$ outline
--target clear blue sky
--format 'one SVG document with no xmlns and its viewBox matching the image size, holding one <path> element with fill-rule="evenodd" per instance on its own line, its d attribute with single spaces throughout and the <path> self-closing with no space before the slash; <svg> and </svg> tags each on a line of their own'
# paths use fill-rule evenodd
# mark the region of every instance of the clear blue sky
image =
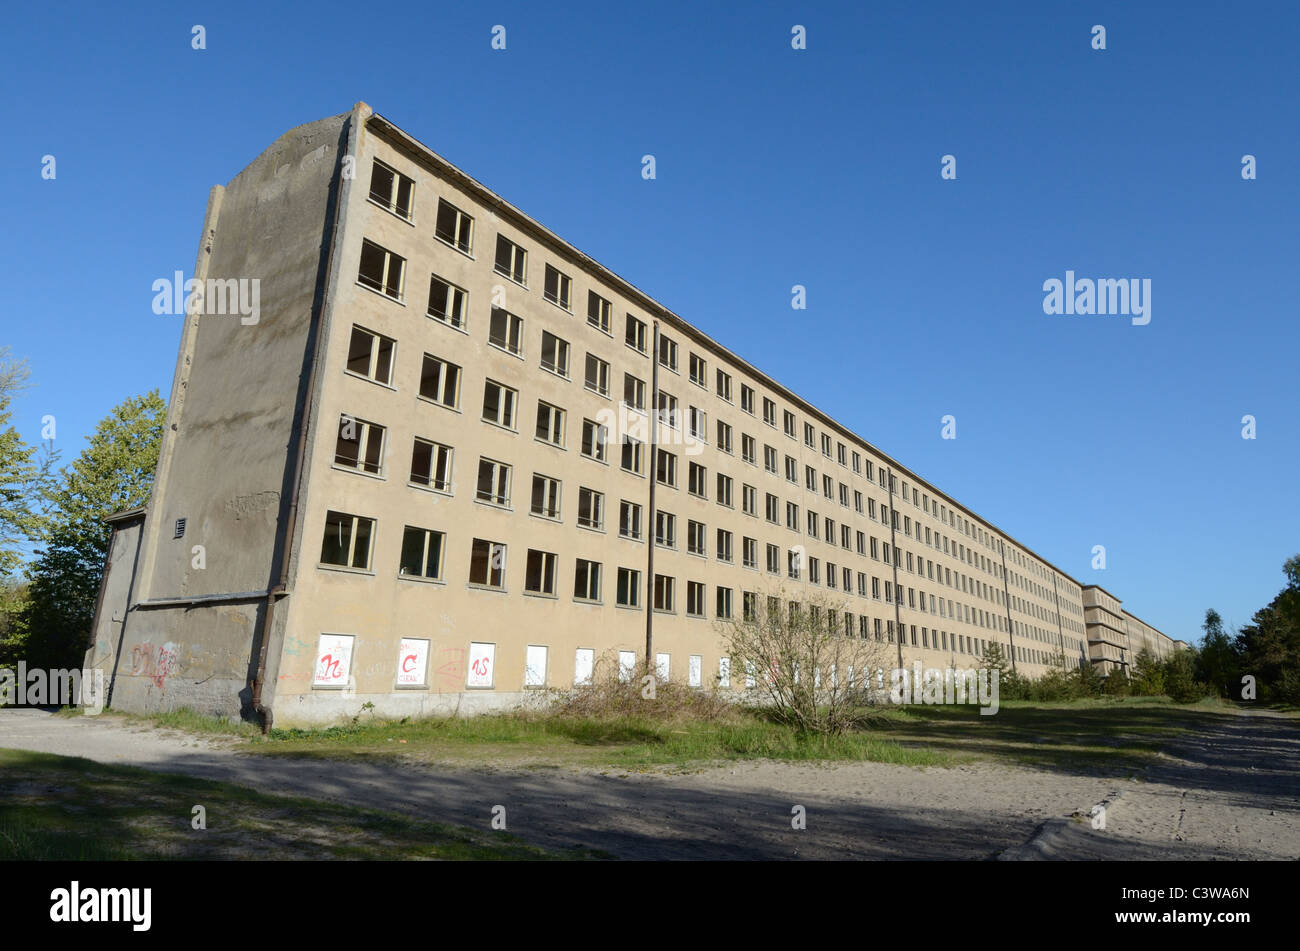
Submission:
<svg viewBox="0 0 1300 951">
<path fill-rule="evenodd" d="M 286 129 L 366 102 L 478 179 L 1075 577 L 1108 587 L 1135 613 L 1174 637 L 1195 638 L 1207 606 L 1241 624 L 1282 586 L 1281 562 L 1300 549 L 1295 493 L 1300 460 L 1296 314 L 1300 15 L 1295 4 L 1083 3 L 490 4 L 318 3 L 27 4 L 8 8 L 1 42 L 9 116 L 0 162 L 0 260 L 4 260 L 3 341 L 30 360 L 35 387 L 16 404 L 20 432 L 35 441 L 44 414 L 55 414 L 64 463 L 113 404 L 154 387 L 168 395 L 179 336 L 179 318 L 153 315 L 151 282 L 193 265 L 208 188 L 231 178 Z M 1080 276 L 1151 279 L 1152 323 L 1140 328 L 1121 318 L 1044 316 L 1042 282 L 1070 269 Z M 957 180 L 940 180 L 941 155 L 957 156 Z M 1241 180 L 1241 156 L 1257 156 L 1258 180 Z M 807 311 L 791 310 L 790 287 L 807 286 Z M 791 50 L 792 25 L 807 27 L 807 51 Z M 507 51 L 489 48 L 493 25 L 506 26 Z M 640 158 L 656 155 L 657 180 L 642 181 Z M 1107 27 L 1107 50 L 1090 48 L 1092 25 Z M 956 416 L 958 439 L 939 438 L 943 415 Z M 1241 439 L 1242 415 L 1257 417 L 1258 439 Z M 1107 547 L 1108 569 L 1091 569 L 1092 546 Z M 191 50 L 192 25 L 205 26 L 207 50 Z M 57 179 L 41 180 L 43 155 L 56 156 Z"/>
</svg>

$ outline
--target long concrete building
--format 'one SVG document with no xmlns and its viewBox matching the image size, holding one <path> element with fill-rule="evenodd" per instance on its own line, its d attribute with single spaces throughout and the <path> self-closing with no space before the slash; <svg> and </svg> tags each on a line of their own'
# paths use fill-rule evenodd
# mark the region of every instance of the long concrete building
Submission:
<svg viewBox="0 0 1300 951">
<path fill-rule="evenodd" d="M 154 492 L 147 509 L 118 515 L 87 662 L 108 672 L 111 705 L 135 711 L 188 707 L 233 715 L 254 711 L 282 726 L 327 722 L 371 702 L 381 714 L 413 715 L 510 707 L 544 688 L 586 683 L 599 659 L 640 660 L 652 625 L 658 675 L 697 686 L 739 691 L 716 625 L 781 590 L 790 598 L 835 605 L 827 620 L 848 637 L 873 638 L 900 647 L 907 664 L 975 666 L 995 642 L 1026 676 L 1090 662 L 1105 671 L 1130 663 L 1136 640 L 1164 655 L 1175 642 L 1124 611 L 1118 599 L 1069 575 L 652 299 L 360 103 L 351 112 L 290 130 L 226 185 L 211 189 L 194 274 L 203 302 L 186 313 Z"/>
<path fill-rule="evenodd" d="M 1149 650 L 1156 659 L 1163 659 L 1184 642 L 1171 639 L 1122 608 L 1121 601 L 1099 585 L 1086 585 L 1082 587 L 1084 614 L 1090 661 L 1100 674 L 1107 675 L 1116 670 L 1126 670 L 1142 650 Z"/>
</svg>

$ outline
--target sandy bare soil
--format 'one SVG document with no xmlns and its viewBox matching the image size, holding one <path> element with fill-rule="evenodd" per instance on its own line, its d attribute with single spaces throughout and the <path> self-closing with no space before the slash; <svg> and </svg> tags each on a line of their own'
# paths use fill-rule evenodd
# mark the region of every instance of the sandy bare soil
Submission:
<svg viewBox="0 0 1300 951">
<path fill-rule="evenodd" d="M 489 826 L 494 805 L 506 806 L 509 831 L 543 847 L 595 847 L 624 859 L 1300 859 L 1300 723 L 1266 713 L 1244 714 L 1174 742 L 1141 779 L 1124 781 L 981 762 L 949 768 L 918 768 L 875 763 L 816 765 L 757 762 L 708 768 L 692 773 L 632 773 L 584 769 L 469 770 L 267 756 L 239 751 L 234 741 L 203 739 L 108 718 L 61 718 L 40 711 L 0 710 L 0 747 L 34 750 L 238 783 L 262 790 L 408 812 L 455 824 Z M 1098 803 L 1105 803 L 1105 828 L 1095 830 L 1089 814 Z M 793 828 L 795 806 L 803 806 L 807 828 Z"/>
</svg>

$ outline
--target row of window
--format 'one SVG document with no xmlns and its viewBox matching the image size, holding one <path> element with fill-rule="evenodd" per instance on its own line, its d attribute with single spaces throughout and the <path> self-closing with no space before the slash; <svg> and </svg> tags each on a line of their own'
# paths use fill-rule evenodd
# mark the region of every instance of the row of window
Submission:
<svg viewBox="0 0 1300 951">
<path fill-rule="evenodd" d="M 344 415 L 341 420 L 335 463 L 377 474 L 383 454 L 383 426 Z M 416 437 L 413 445 L 410 482 L 441 491 L 449 491 L 452 468 L 452 448 Z M 509 508 L 512 503 L 512 465 L 482 456 L 478 466 L 475 499 L 489 504 Z M 554 520 L 561 518 L 561 481 L 541 473 L 534 473 L 531 494 L 531 514 Z M 584 528 L 605 530 L 605 493 L 583 485 L 578 492 L 577 523 Z M 791 549 L 787 557 L 787 573 L 799 580 L 806 559 L 809 582 L 820 584 L 820 559 L 806 556 L 802 549 Z M 636 540 L 641 539 L 641 505 L 622 499 L 620 503 L 620 535 Z M 668 548 L 677 548 L 677 518 L 672 512 L 656 511 L 655 543 Z M 687 520 L 687 552 L 707 557 L 707 526 L 695 520 Z M 716 552 L 719 561 L 732 562 L 732 532 L 718 527 Z M 742 538 L 743 563 L 747 567 L 757 568 L 757 539 Z M 780 573 L 780 556 L 778 546 L 768 544 L 768 571 Z M 985 627 L 999 626 L 989 613 L 976 609 L 975 615 Z M 837 588 L 836 566 L 827 562 L 827 587 Z M 939 565 L 939 580 L 953 586 L 951 570 Z M 858 554 L 867 554 L 866 535 L 857 532 Z M 842 568 L 844 591 L 851 591 L 852 571 Z M 859 595 L 866 596 L 866 574 L 857 572 Z M 809 532 L 815 536 L 818 530 L 817 515 L 809 512 Z M 834 522 L 825 519 L 827 541 L 834 542 Z M 880 579 L 872 578 L 872 597 L 880 598 Z M 843 545 L 848 548 L 848 526 L 840 526 Z M 916 608 L 915 589 L 909 589 L 908 607 Z M 870 538 L 871 555 L 879 559 L 876 538 Z M 891 582 L 885 581 L 885 600 L 891 600 Z M 793 510 L 793 528 L 798 529 L 797 505 Z M 912 554 L 907 553 L 906 569 L 913 569 Z M 883 544 L 885 560 L 890 559 L 890 545 Z M 921 592 L 920 610 L 925 611 L 925 592 Z M 930 579 L 934 579 L 934 563 L 928 562 Z M 944 615 L 944 600 L 939 598 L 938 611 Z M 930 611 L 935 610 L 935 597 L 930 595 Z M 953 610 L 953 601 L 947 601 L 949 613 Z M 900 584 L 898 598 L 903 604 Z"/>
<path fill-rule="evenodd" d="M 358 279 L 363 285 L 400 300 L 405 259 L 369 240 L 364 245 Z M 410 221 L 413 210 L 414 181 L 378 160 L 372 170 L 371 201 Z M 901 497 L 994 550 L 997 539 L 981 527 L 902 481 Z M 474 219 L 444 199 L 439 199 L 435 234 L 441 241 L 472 256 Z M 463 329 L 467 314 L 467 293 L 448 280 L 431 275 L 429 314 Z M 873 478 L 873 463 L 825 432 L 818 434 L 811 423 L 803 423 L 804 444 L 860 474 Z M 497 235 L 494 269 L 526 288 L 528 251 L 501 233 Z M 522 356 L 522 318 L 493 307 L 488 338 L 493 344 Z M 542 290 L 546 299 L 572 312 L 572 278 L 553 264 L 546 263 Z M 546 332 L 543 336 L 543 364 L 568 376 L 568 343 Z M 587 316 L 589 324 L 611 335 L 612 304 L 593 290 L 588 292 Z M 589 352 L 585 368 L 585 383 L 594 391 L 609 396 L 609 363 Z M 644 355 L 648 348 L 646 323 L 628 314 L 625 330 L 625 342 Z M 678 372 L 678 343 L 661 333 L 657 357 L 662 367 Z M 707 359 L 691 351 L 688 361 L 689 380 L 707 390 L 709 379 Z M 644 382 L 625 373 L 625 403 L 636 408 L 644 408 Z M 732 401 L 732 377 L 719 367 L 715 377 L 715 392 L 723 401 Z M 757 415 L 755 388 L 740 384 L 740 410 Z M 762 397 L 763 422 L 776 428 L 778 408 L 773 399 Z M 676 425 L 676 397 L 662 394 L 660 412 Z M 787 436 L 798 438 L 798 419 L 786 409 L 780 422 Z M 706 436 L 703 412 L 691 406 L 692 430 L 701 437 Z M 730 428 L 719 420 L 719 445 L 730 451 Z M 443 400 L 454 406 L 455 374 L 449 373 Z M 754 462 L 753 439 L 744 435 L 741 446 L 747 461 Z M 775 447 L 765 446 L 765 467 L 776 472 Z M 830 478 L 823 475 L 823 493 L 834 498 Z M 954 541 L 953 553 L 967 561 L 970 555 Z M 896 489 L 887 483 L 885 470 L 877 471 L 881 488 Z M 981 558 L 980 568 L 995 574 L 991 560 Z M 847 505 L 848 487 L 840 483 L 841 504 Z M 791 468 L 793 457 L 786 457 L 787 477 L 795 481 Z M 861 512 L 861 493 L 854 490 L 856 508 Z M 1040 566 L 1029 563 L 1034 570 L 1046 574 Z"/>
<path fill-rule="evenodd" d="M 454 408 L 459 405 L 460 367 L 427 354 L 421 382 L 421 395 Z M 349 369 L 372 377 L 376 365 L 391 373 L 392 340 L 354 326 Z M 492 380 L 485 381 L 483 419 L 514 430 L 518 391 Z M 537 438 L 564 447 L 564 410 L 539 400 L 536 432 Z M 583 455 L 604 462 L 607 427 L 587 418 L 583 422 Z M 586 387 L 602 394 L 608 393 L 609 364 L 588 353 Z M 544 332 L 543 359 L 553 361 L 553 367 L 567 373 L 567 344 Z M 659 482 L 676 488 L 676 455 L 661 448 L 656 463 L 656 476 Z M 640 474 L 640 443 L 628 435 L 623 443 L 624 468 Z M 644 382 L 625 373 L 625 395 L 639 409 L 644 403 Z M 690 492 L 707 499 L 705 468 L 692 461 Z M 925 543 L 962 556 L 947 537 L 924 527 Z M 719 500 L 730 506 L 731 479 L 719 473 Z M 756 515 L 755 488 L 746 484 L 743 503 L 746 513 Z M 770 493 L 766 496 L 768 521 L 779 522 L 779 500 Z M 675 414 L 675 398 L 661 391 L 661 409 L 669 419 Z M 787 502 L 786 525 L 797 531 L 798 506 Z M 829 475 L 822 475 L 822 495 L 835 500 L 835 484 Z M 911 518 L 905 515 L 900 526 L 896 511 L 892 515 L 894 525 L 910 536 L 914 530 Z M 765 468 L 776 473 L 776 449 L 765 445 Z M 500 344 L 513 347 L 517 342 L 517 333 L 502 326 Z M 817 471 L 805 465 L 806 489 L 817 492 Z M 797 482 L 797 461 L 788 455 L 785 460 L 787 479 Z M 742 453 L 752 463 L 754 453 L 752 437 L 743 434 Z M 719 444 L 730 447 L 730 428 L 719 420 Z M 849 506 L 849 486 L 839 482 L 839 503 Z M 855 511 L 864 513 L 862 492 L 853 490 Z M 817 538 L 816 516 L 809 512 L 809 534 Z M 992 562 L 979 555 L 978 566 L 992 573 Z M 842 526 L 841 547 L 848 547 L 848 526 Z M 833 544 L 833 522 L 827 518 L 827 540 Z M 867 499 L 871 518 L 876 519 L 875 499 Z M 374 460 L 382 457 L 377 444 L 369 449 Z M 702 428 L 693 415 L 699 412 L 692 407 L 692 430 Z M 891 515 L 883 504 L 880 518 L 889 519 Z M 916 540 L 921 540 L 921 524 L 915 524 Z M 858 531 L 859 550 L 862 554 L 862 533 Z M 494 308 L 495 315 L 505 313 Z"/>
<path fill-rule="evenodd" d="M 375 519 L 331 510 L 327 513 L 320 559 L 320 565 L 371 571 L 376 529 Z M 398 576 L 445 582 L 445 533 L 409 525 L 404 527 L 398 570 Z M 507 544 L 477 537 L 471 543 L 467 581 L 471 586 L 506 591 Z M 531 595 L 559 597 L 559 554 L 537 549 L 526 549 L 522 589 Z M 574 559 L 572 595 L 575 600 L 596 603 L 603 602 L 603 565 L 591 559 Z M 637 569 L 619 566 L 615 577 L 615 603 L 620 607 L 642 608 L 642 572 Z M 655 574 L 652 606 L 659 611 L 675 612 L 677 599 L 676 578 Z M 686 614 L 704 616 L 703 583 L 686 582 Z M 731 618 L 731 588 L 716 589 L 717 618 Z"/>
<path fill-rule="evenodd" d="M 373 519 L 332 510 L 327 514 L 320 561 L 322 565 L 370 571 L 376 526 Z M 405 525 L 397 574 L 404 577 L 444 581 L 445 536 L 443 532 Z M 470 585 L 499 590 L 506 590 L 507 544 L 475 537 L 471 547 L 467 580 Z M 523 589 L 526 593 L 551 597 L 559 596 L 558 554 L 531 548 L 526 551 Z M 572 594 L 576 601 L 602 602 L 602 564 L 589 559 L 575 558 Z M 635 609 L 642 606 L 641 573 L 637 568 L 617 567 L 615 604 Z M 992 625 L 986 612 L 972 611 L 969 606 L 929 595 L 929 612 L 973 624 Z M 656 574 L 653 587 L 653 608 L 671 613 L 677 611 L 677 582 L 672 576 Z M 594 527 L 603 524 L 603 496 L 585 489 L 586 496 L 580 495 L 579 518 Z M 705 585 L 699 581 L 685 582 L 685 612 L 688 616 L 705 617 Z M 620 534 L 639 537 L 640 505 L 623 501 L 620 517 Z M 716 586 L 714 617 L 725 619 L 732 616 L 732 588 Z M 839 576 L 845 593 L 851 593 L 853 572 L 827 563 L 827 587 L 836 589 Z M 688 547 L 704 553 L 704 526 L 691 521 L 688 532 Z M 672 517 L 657 520 L 657 542 L 675 543 Z M 757 539 L 743 538 L 743 558 L 747 567 L 757 567 Z M 903 586 L 884 581 L 884 600 L 904 604 Z M 926 612 L 926 594 L 908 587 L 906 606 Z M 730 561 L 731 533 L 718 529 L 719 556 Z M 780 572 L 780 549 L 767 545 L 767 569 L 774 574 Z M 792 577 L 798 577 L 800 553 L 789 552 L 787 564 Z M 867 575 L 857 572 L 857 594 L 868 596 Z M 817 583 L 820 569 L 816 558 L 808 560 L 810 581 Z M 881 579 L 870 578 L 871 597 L 881 599 Z M 551 503 L 544 492 L 536 498 L 541 507 Z"/>
<path fill-rule="evenodd" d="M 377 472 L 382 452 L 383 429 L 375 424 L 343 416 L 335 463 Z M 412 451 L 411 482 L 441 491 L 450 491 L 452 448 L 417 438 Z M 483 456 L 479 461 L 475 497 L 481 502 L 508 508 L 512 503 L 512 466 Z M 530 510 L 534 515 L 558 521 L 561 517 L 561 482 L 541 473 L 533 473 Z M 603 531 L 605 527 L 605 493 L 583 485 L 578 490 L 577 525 Z M 620 499 L 619 534 L 636 541 L 642 538 L 642 506 L 638 503 Z M 806 555 L 801 548 L 787 551 L 787 574 L 799 580 L 806 561 L 808 582 L 821 584 L 820 560 Z M 677 516 L 661 509 L 655 513 L 655 544 L 672 549 L 678 548 Z M 695 520 L 687 520 L 686 551 L 706 558 L 708 554 L 707 526 Z M 716 531 L 717 560 L 730 563 L 733 559 L 733 534 L 719 527 Z M 742 538 L 742 561 L 745 567 L 757 568 L 757 539 Z M 1002 618 L 976 608 L 973 615 L 977 624 L 1000 630 L 1005 628 Z M 767 567 L 770 573 L 780 573 L 780 548 L 767 544 Z M 961 604 L 939 598 L 937 604 L 939 616 L 950 616 L 954 610 L 962 610 Z M 837 589 L 837 565 L 827 561 L 826 585 Z M 866 574 L 857 572 L 857 594 L 867 597 Z M 850 592 L 853 574 L 848 567 L 842 568 L 844 591 Z M 939 565 L 939 580 L 953 586 L 951 570 Z M 880 600 L 880 578 L 871 578 L 871 596 Z M 917 610 L 916 590 L 909 587 L 906 605 Z M 885 600 L 892 601 L 892 582 L 884 581 Z M 865 555 L 865 535 L 858 533 L 858 551 Z M 926 595 L 922 590 L 918 610 L 926 611 Z M 871 537 L 871 554 L 878 558 L 876 539 Z M 936 599 L 932 593 L 929 598 L 930 612 L 935 613 Z M 827 536 L 833 540 L 833 524 L 827 519 Z M 810 512 L 811 533 L 816 535 L 815 516 Z M 903 586 L 899 585 L 897 597 L 900 606 L 903 602 Z M 962 616 L 970 622 L 972 610 L 967 606 Z M 934 580 L 934 562 L 928 562 L 929 576 Z M 883 545 L 886 562 L 890 558 L 889 544 Z M 906 568 L 913 568 L 909 552 Z"/>
<path fill-rule="evenodd" d="M 375 520 L 332 510 L 327 515 L 321 555 L 322 565 L 368 570 L 375 536 Z M 400 576 L 438 580 L 444 579 L 445 535 L 441 532 L 410 526 L 405 526 L 398 570 Z M 507 544 L 474 537 L 471 547 L 468 570 L 468 584 L 487 589 L 506 590 Z M 522 582 L 525 593 L 547 597 L 559 597 L 559 557 L 556 553 L 527 548 Z M 841 630 L 845 636 L 895 641 L 895 621 L 858 615 L 830 610 L 825 621 L 833 632 Z M 913 624 L 902 627 L 904 641 L 909 627 L 913 646 L 950 649 L 982 656 L 987 640 L 921 626 Z M 591 559 L 575 558 L 571 594 L 576 601 L 602 603 L 603 565 Z M 641 570 L 620 566 L 616 569 L 615 604 L 629 608 L 642 608 Z M 675 613 L 678 609 L 678 578 L 656 573 L 653 584 L 652 607 L 658 612 Z M 706 584 L 688 580 L 685 584 L 685 614 L 690 617 L 706 618 Z M 713 617 L 724 620 L 733 617 L 733 588 L 714 586 Z M 743 617 L 750 620 L 756 616 L 758 594 L 747 591 L 742 592 Z M 779 610 L 779 602 L 769 597 L 768 610 Z M 1029 649 L 1029 657 L 1047 656 L 1047 652 Z M 801 609 L 798 602 L 789 603 L 792 616 Z"/>
<path fill-rule="evenodd" d="M 377 474 L 383 454 L 383 426 L 346 416 L 342 417 L 335 463 Z M 412 453 L 410 482 L 442 491 L 450 491 L 452 448 L 416 437 Z M 480 501 L 503 507 L 511 507 L 512 466 L 483 456 L 479 461 L 475 497 Z M 561 519 L 561 481 L 543 474 L 534 472 L 531 495 L 531 514 L 554 520 Z M 602 531 L 605 526 L 605 493 L 585 486 L 579 488 L 577 522 L 581 526 Z M 619 518 L 620 536 L 641 540 L 641 505 L 621 499 Z M 787 552 L 787 574 L 798 580 L 806 559 L 810 583 L 820 583 L 820 563 L 817 557 L 808 557 L 800 548 Z M 668 548 L 677 548 L 677 518 L 672 512 L 656 511 L 655 543 Z M 707 527 L 699 521 L 687 520 L 687 552 L 707 557 Z M 719 527 L 716 534 L 717 558 L 724 562 L 732 562 L 732 533 Z M 742 538 L 743 563 L 746 567 L 757 568 L 757 539 Z M 780 572 L 780 554 L 777 545 L 767 545 L 768 571 Z M 837 588 L 836 565 L 827 562 L 827 586 Z M 940 581 L 952 585 L 952 571 L 939 565 Z M 975 612 L 985 626 L 1001 626 L 1001 621 L 990 622 L 988 612 Z M 858 594 L 866 596 L 866 575 L 858 571 Z M 853 573 L 843 567 L 843 588 L 849 592 Z M 866 536 L 857 532 L 858 554 L 866 554 Z M 817 515 L 809 512 L 809 534 L 817 535 Z M 826 518 L 826 538 L 834 542 L 834 523 Z M 880 579 L 872 578 L 872 597 L 880 599 Z M 916 591 L 908 588 L 908 606 L 916 609 Z M 848 526 L 840 526 L 843 546 L 848 547 Z M 870 538 L 871 555 L 878 559 L 877 539 Z M 884 582 L 885 600 L 892 600 L 890 581 Z M 797 529 L 797 505 L 793 506 L 793 527 Z M 883 545 L 886 562 L 891 556 L 887 542 Z M 928 562 L 929 576 L 934 579 L 934 562 Z M 920 610 L 925 611 L 925 592 L 921 592 Z M 939 613 L 944 615 L 944 600 L 938 599 Z M 910 553 L 906 556 L 908 571 L 913 570 Z M 935 597 L 930 595 L 930 611 L 935 611 Z M 897 599 L 903 604 L 901 584 Z M 950 613 L 954 602 L 947 601 Z"/>
<path fill-rule="evenodd" d="M 382 426 L 344 416 L 341 426 L 337 463 L 357 467 L 364 461 L 366 471 L 377 472 L 382 453 Z M 421 396 L 452 407 L 457 407 L 461 368 L 427 354 L 421 380 Z M 485 380 L 482 419 L 516 431 L 516 413 L 519 391 L 493 380 Z M 539 399 L 535 431 L 536 438 L 563 448 L 566 411 Z M 603 463 L 607 457 L 608 427 L 590 419 L 583 419 L 581 454 Z M 352 366 L 372 365 L 378 348 L 374 334 L 354 326 Z M 676 454 L 660 448 L 656 461 L 656 479 L 669 487 L 678 487 Z M 643 443 L 625 435 L 620 459 L 623 468 L 640 475 Z M 708 498 L 707 469 L 698 463 L 690 462 L 688 491 L 699 498 Z M 717 473 L 717 497 L 720 504 L 732 506 L 732 477 Z M 757 517 L 757 488 L 746 483 L 742 488 L 742 511 Z M 780 524 L 780 502 L 777 496 L 766 493 L 766 516 L 769 522 Z M 800 531 L 798 504 L 786 503 L 786 525 L 793 530 Z M 808 511 L 808 535 L 819 538 L 818 515 Z M 827 516 L 824 521 L 826 541 L 835 545 L 835 522 Z M 839 544 L 850 549 L 850 526 L 841 525 Z M 865 555 L 865 532 L 856 531 L 858 553 Z M 417 439 L 417 453 L 427 454 L 435 450 L 430 444 Z M 840 482 L 840 502 L 848 505 L 848 487 Z M 825 477 L 824 494 L 834 498 L 830 477 Z M 440 462 L 450 457 L 448 447 L 437 447 Z M 862 512 L 862 493 L 855 492 L 854 505 Z M 905 517 L 902 527 L 906 535 L 912 529 L 910 519 Z M 808 481 L 814 484 L 816 472 L 808 467 Z M 417 476 L 414 462 L 412 481 L 428 481 Z M 876 557 L 876 539 L 871 539 L 872 554 Z M 907 554 L 908 570 L 912 570 L 912 554 Z M 937 548 L 940 539 L 937 534 L 933 538 Z M 874 499 L 869 501 L 874 518 Z M 886 560 L 889 547 L 885 542 Z"/>
</svg>

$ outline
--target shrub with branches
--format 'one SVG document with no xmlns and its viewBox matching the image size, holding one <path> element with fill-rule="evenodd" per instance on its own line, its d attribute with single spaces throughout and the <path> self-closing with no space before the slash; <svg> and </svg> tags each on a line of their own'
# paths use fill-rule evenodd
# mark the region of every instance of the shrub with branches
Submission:
<svg viewBox="0 0 1300 951">
<path fill-rule="evenodd" d="M 733 703 L 720 691 L 708 686 L 694 687 L 678 682 L 660 680 L 641 657 L 631 670 L 620 667 L 616 651 L 601 654 L 596 660 L 589 683 L 554 693 L 553 713 L 597 719 L 640 718 L 674 722 L 692 720 L 712 721 L 734 717 L 737 712 Z"/>
<path fill-rule="evenodd" d="M 777 719 L 804 731 L 829 734 L 842 733 L 877 715 L 877 672 L 892 667 L 890 647 L 879 639 L 857 637 L 855 631 L 846 632 L 843 604 L 820 593 L 806 603 L 790 599 L 783 588 L 748 596 L 738 617 L 717 624 L 725 652 L 730 658 L 732 682 L 742 677 L 751 697 Z"/>
</svg>

